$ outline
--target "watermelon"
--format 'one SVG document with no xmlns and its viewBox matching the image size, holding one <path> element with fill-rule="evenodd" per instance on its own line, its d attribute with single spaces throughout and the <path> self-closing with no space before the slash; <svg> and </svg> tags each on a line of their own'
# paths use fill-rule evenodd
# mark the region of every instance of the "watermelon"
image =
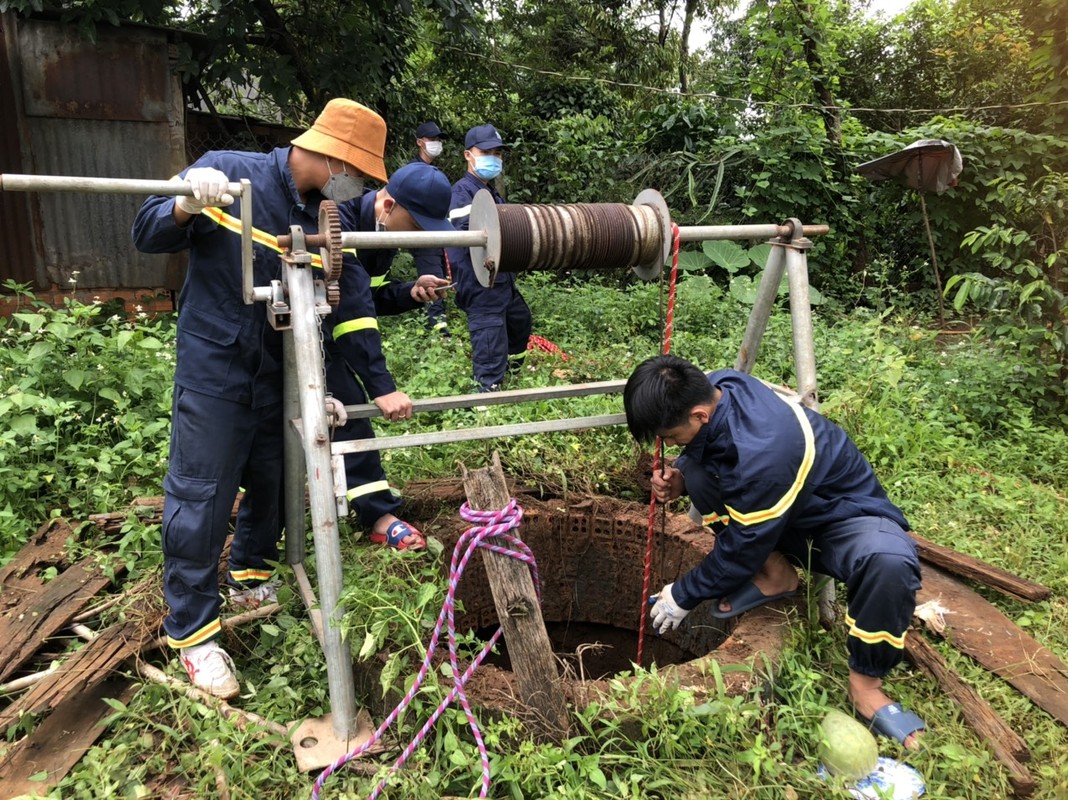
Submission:
<svg viewBox="0 0 1068 800">
<path fill-rule="evenodd" d="M 857 779 L 867 776 L 875 769 L 879 756 L 877 742 L 869 730 L 861 723 L 840 711 L 833 709 L 826 714 L 820 725 L 820 741 L 819 754 L 822 762 L 831 774 L 843 776 L 848 779 Z"/>
</svg>

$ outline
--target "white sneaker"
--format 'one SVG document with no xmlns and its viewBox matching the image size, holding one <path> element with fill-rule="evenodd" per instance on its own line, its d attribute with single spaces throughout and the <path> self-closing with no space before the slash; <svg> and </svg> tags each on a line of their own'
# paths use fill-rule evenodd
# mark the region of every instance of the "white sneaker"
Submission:
<svg viewBox="0 0 1068 800">
<path fill-rule="evenodd" d="M 229 590 L 229 601 L 231 605 L 247 610 L 254 610 L 264 605 L 278 603 L 277 590 L 280 582 L 274 581 L 267 581 L 256 586 L 244 589 L 231 586 Z"/>
<path fill-rule="evenodd" d="M 240 686 L 234 674 L 234 665 L 229 655 L 213 640 L 204 644 L 180 649 L 180 658 L 190 680 L 194 686 L 214 696 L 224 699 L 236 697 L 240 691 Z"/>
</svg>

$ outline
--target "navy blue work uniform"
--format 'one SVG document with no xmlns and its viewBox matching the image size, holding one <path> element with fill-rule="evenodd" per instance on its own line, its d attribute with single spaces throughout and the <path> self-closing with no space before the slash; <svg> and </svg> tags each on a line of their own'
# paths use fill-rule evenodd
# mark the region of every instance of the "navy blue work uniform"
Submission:
<svg viewBox="0 0 1068 800">
<path fill-rule="evenodd" d="M 693 504 L 717 535 L 716 546 L 700 564 L 673 584 L 672 595 L 681 608 L 691 609 L 703 600 L 723 598 L 739 589 L 758 572 L 775 549 L 815 572 L 830 575 L 846 584 L 849 668 L 864 675 L 882 677 L 902 659 L 905 633 L 911 620 L 920 583 L 919 562 L 904 514 L 888 498 L 870 465 L 842 429 L 818 413 L 784 399 L 754 377 L 731 369 L 709 373 L 708 381 L 722 393 L 712 415 L 676 461 Z"/>
<path fill-rule="evenodd" d="M 468 248 L 449 247 L 447 252 L 456 288 L 456 305 L 467 314 L 472 347 L 473 373 L 480 393 L 499 389 L 509 368 L 516 368 L 525 357 L 532 326 L 531 311 L 518 291 L 514 274 L 499 272 L 492 287 L 482 287 L 475 275 Z M 483 189 L 490 191 L 496 203 L 502 204 L 503 200 L 493 187 L 469 172 L 453 185 L 449 218 L 458 230 L 468 231 L 472 199 L 477 192 Z"/>
<path fill-rule="evenodd" d="M 448 273 L 446 266 L 443 248 L 417 248 L 410 250 L 416 271 L 418 276 L 431 275 L 438 278 L 446 278 Z M 444 298 L 426 304 L 428 327 L 435 330 L 443 330 L 447 324 Z M 417 157 L 408 163 L 426 163 L 421 158 Z M 373 230 L 372 227 L 365 230 Z"/>
<path fill-rule="evenodd" d="M 207 642 L 220 632 L 219 558 L 227 535 L 232 504 L 240 486 L 245 488 L 230 553 L 229 580 L 236 585 L 256 585 L 271 576 L 282 527 L 283 424 L 281 334 L 268 325 L 264 303 L 243 303 L 240 246 L 240 196 L 227 209 L 207 208 L 183 228 L 173 220 L 174 197 L 147 197 L 133 223 L 132 238 L 139 251 L 154 253 L 189 251 L 188 273 L 180 294 L 169 470 L 164 482 L 165 497 L 162 533 L 164 594 L 170 611 L 163 624 L 171 646 L 187 647 Z M 282 275 L 275 235 L 299 224 L 308 234 L 318 232 L 318 193 L 312 192 L 307 205 L 301 200 L 288 166 L 289 146 L 264 154 L 229 151 L 208 152 L 192 166 L 217 168 L 234 181 L 247 177 L 254 187 L 254 283 L 263 286 Z M 342 280 L 342 298 L 333 327 L 349 326 L 324 345 L 332 361 L 347 360 L 375 396 L 396 390 L 383 359 L 367 274 L 346 264 Z"/>
</svg>

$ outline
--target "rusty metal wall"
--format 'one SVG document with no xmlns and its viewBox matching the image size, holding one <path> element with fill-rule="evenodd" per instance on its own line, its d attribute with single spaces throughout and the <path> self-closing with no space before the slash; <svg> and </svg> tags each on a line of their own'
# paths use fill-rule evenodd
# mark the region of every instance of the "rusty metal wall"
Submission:
<svg viewBox="0 0 1068 800">
<path fill-rule="evenodd" d="M 21 84 L 19 67 L 15 12 L 0 13 L 0 69 L 6 77 L 0 77 L 0 173 L 24 171 L 22 164 L 22 136 L 23 132 L 20 96 L 16 88 Z M 42 265 L 34 242 L 30 197 L 25 193 L 0 192 L 0 280 L 12 279 L 20 283 L 33 283 Z"/>
<path fill-rule="evenodd" d="M 165 32 L 139 28 L 99 29 L 94 43 L 80 37 L 77 31 L 48 20 L 18 20 L 16 59 L 21 73 L 21 165 L 18 170 L 5 165 L 5 171 L 53 175 L 147 178 L 170 177 L 180 166 L 183 103 L 168 64 L 168 44 Z M 130 225 L 143 197 L 73 193 L 42 193 L 31 196 L 30 205 L 35 242 L 34 279 L 39 286 L 66 285 L 75 270 L 79 288 L 152 287 L 174 288 L 182 257 L 139 254 L 130 243 Z M 1 237 L 19 236 L 18 223 L 5 215 L 0 227 Z M 0 278 L 8 276 L 9 265 L 0 263 Z"/>
</svg>

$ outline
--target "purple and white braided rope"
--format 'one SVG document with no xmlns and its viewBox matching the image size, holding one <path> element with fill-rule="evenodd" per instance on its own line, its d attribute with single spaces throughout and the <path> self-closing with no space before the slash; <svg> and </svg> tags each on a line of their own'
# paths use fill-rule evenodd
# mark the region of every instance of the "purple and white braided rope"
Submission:
<svg viewBox="0 0 1068 800">
<path fill-rule="evenodd" d="M 529 566 L 540 603 L 541 587 L 537 565 L 532 552 L 524 542 L 506 532 L 518 527 L 524 511 L 513 497 L 504 509 L 496 511 L 475 511 L 465 503 L 460 508 L 460 518 L 475 524 L 461 535 L 452 554 L 446 597 L 428 645 L 423 663 L 412 686 L 370 739 L 325 768 L 314 784 L 311 795 L 312 800 L 318 800 L 322 787 L 331 774 L 348 762 L 368 751 L 381 737 L 413 699 L 426 677 L 439 641 L 443 623 L 446 627 L 453 688 L 397 759 L 390 771 L 373 790 L 368 800 L 377 800 L 389 779 L 406 761 L 421 743 L 448 706 L 458 697 L 479 750 L 482 767 L 482 785 L 479 797 L 487 797 L 490 785 L 489 757 L 481 732 L 466 695 L 465 685 L 502 635 L 500 627 L 464 672 L 460 671 L 455 630 L 455 596 L 462 574 L 475 550 L 481 547 L 500 554 L 519 559 Z"/>
</svg>

